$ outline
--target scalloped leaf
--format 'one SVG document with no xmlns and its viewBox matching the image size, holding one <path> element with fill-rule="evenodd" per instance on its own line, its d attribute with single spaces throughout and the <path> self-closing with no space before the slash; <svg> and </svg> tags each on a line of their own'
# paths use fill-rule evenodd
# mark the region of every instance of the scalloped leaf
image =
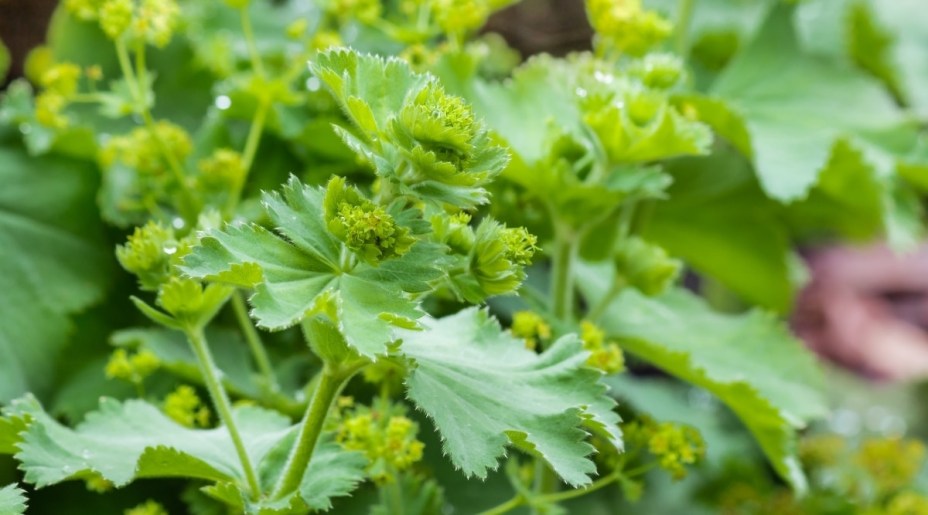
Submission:
<svg viewBox="0 0 928 515">
<path fill-rule="evenodd" d="M 14 452 L 27 481 L 41 487 L 68 480 L 100 476 L 120 487 L 140 478 L 169 477 L 195 478 L 218 482 L 207 489 L 211 494 L 235 506 L 244 506 L 244 474 L 228 432 L 222 427 L 204 430 L 181 427 L 151 404 L 138 400 L 120 402 L 107 398 L 101 399 L 99 410 L 88 415 L 83 423 L 72 429 L 59 423 L 46 413 L 34 397 L 29 396 L 16 400 L 4 409 L 4 417 L 0 419 L 0 442 L 9 441 L 11 445 L 0 448 L 0 452 Z M 266 504 L 251 506 L 255 513 L 278 513 L 277 509 L 293 509 L 279 513 L 304 513 L 307 509 L 324 510 L 331 508 L 331 498 L 349 494 L 364 478 L 366 460 L 362 454 L 346 451 L 332 441 L 331 435 L 324 435 L 304 476 L 299 493 L 289 496 L 276 507 Z M 264 487 L 268 490 L 281 471 L 299 426 L 290 425 L 290 420 L 278 413 L 255 407 L 239 407 L 233 412 L 251 461 L 259 466 Z"/>
<path fill-rule="evenodd" d="M 16 456 L 27 481 L 41 487 L 71 479 L 86 477 L 95 473 L 121 487 L 137 478 L 178 476 L 217 480 L 244 482 L 244 475 L 227 431 L 223 427 L 206 430 L 194 430 L 179 425 L 154 406 L 144 401 L 132 400 L 123 403 L 107 398 L 101 399 L 99 410 L 89 414 L 83 423 L 72 429 L 59 423 L 46 413 L 35 397 L 29 396 L 12 402 L 12 414 L 19 417 L 27 416 L 26 428 L 20 433 Z M 254 462 L 259 463 L 273 446 L 293 431 L 288 419 L 274 412 L 252 407 L 236 409 L 235 415 L 249 454 Z"/>
<path fill-rule="evenodd" d="M 806 426 L 808 421 L 826 415 L 827 407 L 823 392 L 823 378 L 813 356 L 770 314 L 754 311 L 741 315 L 726 315 L 713 312 L 701 299 L 683 290 L 673 290 L 657 298 L 649 298 L 633 290 L 627 290 L 612 302 L 598 323 L 613 337 L 620 339 L 623 349 L 681 379 L 704 388 L 716 395 L 733 410 L 751 432 L 777 472 L 798 491 L 804 491 L 808 485 L 796 452 L 796 431 Z M 580 282 L 590 301 L 604 295 L 602 270 L 585 268 Z"/>
<path fill-rule="evenodd" d="M 23 490 L 14 483 L 0 488 L 0 514 L 7 515 L 22 515 L 26 512 L 27 504 L 27 499 Z"/>
<path fill-rule="evenodd" d="M 271 329 L 281 329 L 294 325 L 316 309 L 320 300 L 335 295 L 339 328 L 345 336 L 347 343 L 364 355 L 373 356 L 384 353 L 396 326 L 408 326 L 424 314 L 410 295 L 428 290 L 428 282 L 439 275 L 435 265 L 441 255 L 438 246 L 419 242 L 403 256 L 385 261 L 376 266 L 363 262 L 348 270 L 342 270 L 340 264 L 341 244 L 325 229 L 322 204 L 323 192 L 321 188 L 304 186 L 293 176 L 281 194 L 265 194 L 265 207 L 280 236 L 255 225 L 230 226 L 209 232 L 185 259 L 182 269 L 192 277 L 219 282 L 228 281 L 233 271 L 260 268 L 262 281 L 255 286 L 256 293 L 249 299 L 253 307 L 252 315 L 260 326 Z M 243 277 L 235 276 L 231 282 L 235 283 Z"/>
<path fill-rule="evenodd" d="M 703 118 L 743 149 L 747 143 L 764 190 L 772 197 L 782 201 L 790 201 L 804 197 L 818 180 L 819 172 L 827 163 L 832 147 L 836 140 L 890 127 L 902 121 L 901 112 L 876 81 L 849 67 L 804 53 L 798 43 L 792 19 L 792 8 L 778 5 L 772 11 L 753 41 L 738 55 L 713 84 L 710 94 L 724 101 L 725 107 L 716 100 L 702 102 L 702 109 L 712 111 Z"/>
<path fill-rule="evenodd" d="M 444 96 L 444 92 L 433 75 L 414 72 L 405 60 L 358 53 L 348 49 L 337 49 L 319 54 L 310 64 L 311 71 L 326 85 L 355 127 L 357 135 L 340 128 L 335 131 L 348 147 L 371 165 L 379 176 L 397 186 L 399 193 L 439 205 L 446 204 L 464 209 L 487 203 L 489 196 L 484 187 L 507 166 L 508 156 L 506 150 L 492 142 L 484 124 L 479 120 L 474 123 L 471 131 L 437 124 L 430 135 L 443 134 L 439 139 L 454 139 L 473 149 L 461 162 L 454 164 L 438 155 L 435 150 L 424 147 L 402 128 L 397 117 L 403 108 L 420 101 L 416 96 L 426 88 L 435 88 Z"/>
<path fill-rule="evenodd" d="M 401 350 L 414 364 L 407 381 L 408 395 L 434 422 L 444 441 L 444 451 L 465 474 L 485 478 L 489 469 L 495 469 L 509 442 L 540 456 L 568 483 L 574 486 L 588 485 L 596 466 L 587 457 L 594 449 L 584 440 L 589 434 L 581 428 L 586 420 L 592 421 L 596 430 L 605 432 L 617 448 L 621 449 L 620 418 L 613 410 L 615 402 L 606 395 L 607 388 L 601 381 L 602 374 L 585 366 L 588 354 L 575 336 L 564 336 L 539 355 L 525 348 L 524 342 L 503 331 L 498 322 L 482 310 L 471 308 L 438 320 L 424 320 L 425 331 L 405 333 Z"/>
</svg>

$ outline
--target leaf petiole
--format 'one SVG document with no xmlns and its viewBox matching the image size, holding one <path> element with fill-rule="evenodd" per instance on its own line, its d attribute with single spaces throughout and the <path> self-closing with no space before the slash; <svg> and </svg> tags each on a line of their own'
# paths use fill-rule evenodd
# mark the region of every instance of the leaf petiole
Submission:
<svg viewBox="0 0 928 515">
<path fill-rule="evenodd" d="M 295 443 L 288 457 L 282 473 L 272 493 L 272 499 L 279 499 L 298 489 L 302 480 L 322 431 L 323 426 L 332 405 L 338 394 L 351 377 L 365 365 L 367 361 L 358 361 L 350 364 L 334 365 L 326 364 L 319 378 L 304 417 Z"/>
<path fill-rule="evenodd" d="M 216 366 L 207 345 L 202 329 L 198 328 L 185 330 L 186 335 L 196 356 L 201 372 L 214 406 L 222 422 L 226 426 L 245 474 L 247 483 L 253 500 L 262 494 L 257 475 L 245 448 L 242 438 L 232 414 L 231 405 L 228 395 L 219 379 L 219 371 Z"/>
</svg>

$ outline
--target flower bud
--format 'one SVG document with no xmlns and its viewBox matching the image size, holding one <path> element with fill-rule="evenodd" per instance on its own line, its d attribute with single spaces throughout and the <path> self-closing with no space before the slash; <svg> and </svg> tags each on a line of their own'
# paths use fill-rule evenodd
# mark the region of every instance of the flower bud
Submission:
<svg viewBox="0 0 928 515">
<path fill-rule="evenodd" d="M 117 259 L 123 268 L 138 277 L 141 288 L 147 290 L 155 290 L 168 279 L 170 273 L 171 257 L 177 252 L 178 246 L 173 230 L 165 227 L 156 222 L 148 222 L 145 226 L 137 228 L 124 245 L 117 246 L 116 253 Z"/>
<path fill-rule="evenodd" d="M 132 0 L 107 0 L 103 5 L 99 13 L 99 24 L 104 33 L 111 39 L 116 40 L 125 33 L 132 23 L 134 7 Z"/>
<path fill-rule="evenodd" d="M 629 284 L 648 296 L 654 296 L 663 292 L 678 276 L 682 266 L 680 261 L 669 257 L 663 248 L 646 242 L 640 238 L 632 236 L 626 239 L 620 243 L 615 259 L 618 274 Z"/>
<path fill-rule="evenodd" d="M 325 219 L 329 230 L 350 249 L 370 264 L 376 265 L 383 260 L 401 256 L 407 252 L 416 241 L 408 228 L 398 225 L 393 217 L 385 209 L 362 197 L 358 189 L 346 185 L 345 180 L 340 177 L 333 177 L 328 184 L 324 200 Z"/>
<path fill-rule="evenodd" d="M 191 428 L 200 427 L 208 427 L 210 420 L 210 410 L 197 394 L 194 388 L 187 385 L 180 385 L 173 391 L 166 396 L 163 405 L 163 410 L 166 415 L 181 425 Z"/>
</svg>

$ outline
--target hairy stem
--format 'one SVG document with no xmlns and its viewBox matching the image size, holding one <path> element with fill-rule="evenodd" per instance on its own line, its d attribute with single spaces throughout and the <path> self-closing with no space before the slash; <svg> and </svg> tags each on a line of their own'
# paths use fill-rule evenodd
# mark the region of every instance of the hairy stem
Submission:
<svg viewBox="0 0 928 515">
<path fill-rule="evenodd" d="M 229 398 L 219 379 L 219 373 L 208 347 L 202 329 L 193 329 L 186 332 L 187 337 L 196 356 L 200 370 L 216 411 L 229 433 L 244 471 L 247 483 L 253 499 L 257 499 L 261 495 L 261 490 L 257 475 L 245 448 L 243 441 L 232 414 Z"/>
<path fill-rule="evenodd" d="M 325 365 L 304 416 L 299 433 L 285 465 L 284 469 L 272 494 L 272 498 L 278 499 L 294 491 L 299 487 L 311 458 L 320 435 L 326 418 L 335 399 L 341 389 L 361 366 L 341 367 Z"/>
<path fill-rule="evenodd" d="M 258 368 L 267 385 L 274 391 L 278 390 L 278 384 L 270 360 L 260 336 L 253 324 L 248 314 L 247 307 L 241 291 L 232 294 L 231 301 L 234 313 Z"/>
</svg>

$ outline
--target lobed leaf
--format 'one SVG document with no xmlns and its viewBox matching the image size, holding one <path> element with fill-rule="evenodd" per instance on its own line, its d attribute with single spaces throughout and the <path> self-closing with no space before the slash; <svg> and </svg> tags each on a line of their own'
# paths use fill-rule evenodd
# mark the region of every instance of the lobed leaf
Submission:
<svg viewBox="0 0 928 515">
<path fill-rule="evenodd" d="M 584 439 L 589 435 L 581 426 L 588 419 L 620 449 L 622 445 L 618 427 L 619 417 L 613 410 L 615 403 L 608 397 L 599 372 L 585 366 L 587 354 L 575 336 L 563 337 L 540 355 L 526 349 L 523 341 L 503 332 L 497 321 L 481 310 L 470 308 L 448 317 L 424 321 L 425 331 L 405 333 L 402 351 L 414 364 L 407 383 L 409 397 L 434 421 L 444 441 L 444 449 L 454 464 L 466 474 L 485 478 L 488 470 L 495 469 L 508 441 L 539 455 L 568 483 L 575 486 L 588 484 L 596 467 L 587 457 L 594 449 Z"/>
<path fill-rule="evenodd" d="M 331 298 L 335 300 L 339 327 L 345 335 L 347 343 L 366 356 L 385 353 L 387 343 L 393 340 L 394 326 L 408 327 L 423 314 L 410 295 L 427 290 L 429 281 L 439 276 L 435 265 L 441 255 L 437 246 L 419 242 L 403 256 L 388 260 L 376 267 L 364 261 L 344 270 L 340 261 L 341 245 L 325 228 L 321 189 L 300 184 L 296 178 L 292 178 L 281 194 L 265 194 L 265 206 L 280 236 L 258 226 L 230 226 L 209 232 L 185 260 L 183 270 L 192 277 L 221 282 L 241 283 L 245 276 L 236 270 L 249 270 L 248 277 L 257 276 L 252 272 L 260 270 L 261 281 L 254 285 L 256 293 L 249 299 L 254 309 L 252 313 L 260 326 L 271 329 L 282 329 L 296 324 Z"/>
<path fill-rule="evenodd" d="M 27 506 L 27 500 L 24 492 L 15 484 L 11 484 L 0 488 L 0 513 L 7 515 L 21 515 L 25 514 Z"/>
<path fill-rule="evenodd" d="M 796 431 L 804 427 L 809 420 L 824 416 L 828 410 L 823 395 L 823 378 L 811 354 L 770 315 L 757 311 L 741 315 L 725 315 L 712 312 L 700 298 L 681 290 L 673 290 L 657 298 L 648 298 L 633 290 L 625 290 L 609 307 L 598 323 L 613 337 L 619 338 L 623 349 L 681 379 L 704 388 L 716 395 L 733 410 L 751 432 L 777 472 L 798 491 L 805 490 L 807 483 L 797 455 Z M 600 275 L 588 269 L 581 282 L 589 298 L 599 295 L 597 284 L 603 282 Z"/>
<path fill-rule="evenodd" d="M 738 55 L 713 84 L 710 94 L 726 103 L 703 102 L 704 119 L 729 135 L 739 148 L 745 146 L 744 133 L 749 134 L 750 154 L 765 192 L 782 202 L 803 198 L 818 179 L 819 172 L 825 165 L 836 139 L 887 128 L 903 120 L 890 96 L 874 81 L 851 68 L 804 53 L 797 40 L 790 7 L 776 6 L 752 42 Z"/>
</svg>

